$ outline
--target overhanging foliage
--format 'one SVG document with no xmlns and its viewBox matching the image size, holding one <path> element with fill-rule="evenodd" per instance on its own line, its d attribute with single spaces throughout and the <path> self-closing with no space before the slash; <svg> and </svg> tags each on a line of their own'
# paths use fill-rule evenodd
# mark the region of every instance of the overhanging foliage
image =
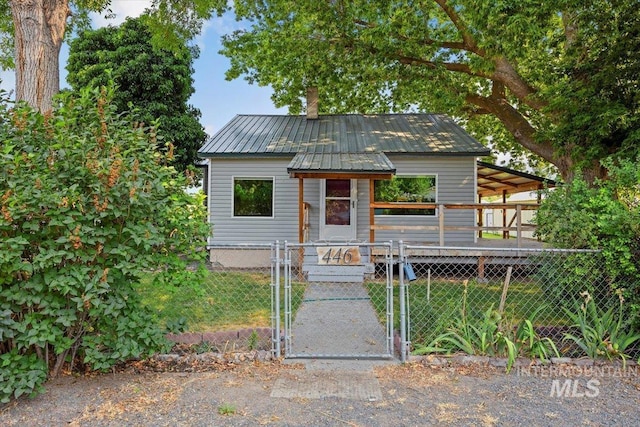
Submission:
<svg viewBox="0 0 640 427">
<path fill-rule="evenodd" d="M 61 98 L 52 113 L 43 115 L 22 104 L 12 107 L 4 100 L 0 106 L 0 169 L 4 172 L 0 182 L 0 367 L 0 401 L 37 391 L 47 375 L 57 375 L 65 364 L 86 365 L 92 369 L 106 369 L 120 361 L 144 356 L 167 347 L 161 330 L 156 329 L 151 313 L 142 307 L 133 286 L 145 272 L 153 270 L 168 278 L 184 278 L 186 263 L 204 258 L 203 246 L 209 233 L 202 196 L 192 196 L 184 192 L 188 181 L 167 164 L 171 159 L 156 150 L 156 130 L 135 124 L 127 114 L 116 114 L 112 103 L 113 89 L 85 90 L 77 97 L 67 95 Z M 195 273 L 189 280 L 197 280 Z"/>
</svg>

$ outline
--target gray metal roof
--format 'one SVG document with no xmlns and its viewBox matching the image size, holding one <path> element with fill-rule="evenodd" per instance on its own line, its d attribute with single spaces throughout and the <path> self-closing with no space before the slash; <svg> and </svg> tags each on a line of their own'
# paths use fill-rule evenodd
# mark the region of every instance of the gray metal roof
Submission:
<svg viewBox="0 0 640 427">
<path fill-rule="evenodd" d="M 301 153 L 421 153 L 433 155 L 459 155 L 480 156 L 489 155 L 489 150 L 468 134 L 448 116 L 435 114 L 383 114 L 381 115 L 325 115 L 315 119 L 308 119 L 304 116 L 280 115 L 239 115 L 235 117 L 204 144 L 198 153 L 202 158 L 244 155 L 287 155 Z M 328 156 L 323 162 L 334 160 Z"/>
<path fill-rule="evenodd" d="M 395 173 L 395 167 L 384 153 L 325 153 L 306 152 L 296 154 L 292 161 L 288 164 L 287 171 L 290 173 L 300 171 L 333 172 L 374 173 Z"/>
</svg>

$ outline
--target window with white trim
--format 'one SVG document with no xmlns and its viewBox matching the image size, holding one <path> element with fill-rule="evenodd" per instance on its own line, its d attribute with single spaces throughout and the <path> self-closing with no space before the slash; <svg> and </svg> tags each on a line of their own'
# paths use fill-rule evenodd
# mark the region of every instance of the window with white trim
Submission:
<svg viewBox="0 0 640 427">
<path fill-rule="evenodd" d="M 274 217 L 274 177 L 233 177 L 233 217 Z"/>
<path fill-rule="evenodd" d="M 376 180 L 374 187 L 374 201 L 380 203 L 437 203 L 437 175 L 404 175 L 396 176 L 389 180 Z M 405 216 L 409 215 L 428 216 L 435 216 L 435 209 L 393 208 L 375 208 L 375 215 Z"/>
</svg>

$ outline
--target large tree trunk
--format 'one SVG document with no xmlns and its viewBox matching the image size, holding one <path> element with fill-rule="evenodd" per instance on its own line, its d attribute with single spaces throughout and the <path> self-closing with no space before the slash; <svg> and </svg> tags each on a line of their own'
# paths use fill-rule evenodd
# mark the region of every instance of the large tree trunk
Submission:
<svg viewBox="0 0 640 427">
<path fill-rule="evenodd" d="M 576 166 L 576 160 L 571 157 L 571 154 L 566 154 L 562 155 L 557 155 L 557 156 L 552 163 L 557 167 L 561 175 L 563 182 L 568 183 L 572 181 L 575 177 L 580 177 L 586 181 L 589 185 L 595 185 L 597 181 L 607 179 L 608 174 L 606 168 L 603 167 L 598 159 L 594 160 L 587 164 L 582 163 L 579 169 Z"/>
<path fill-rule="evenodd" d="M 67 17 L 71 14 L 67 0 L 10 0 L 15 33 L 14 39 L 15 45 L 16 101 L 25 101 L 43 113 L 52 110 L 52 98 L 59 90 L 59 55 L 64 35 Z"/>
</svg>

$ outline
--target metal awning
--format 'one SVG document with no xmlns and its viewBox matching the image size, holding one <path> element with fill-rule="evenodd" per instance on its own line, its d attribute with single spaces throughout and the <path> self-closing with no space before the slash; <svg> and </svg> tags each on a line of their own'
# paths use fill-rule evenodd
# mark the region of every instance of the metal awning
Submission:
<svg viewBox="0 0 640 427">
<path fill-rule="evenodd" d="M 485 162 L 477 161 L 477 192 L 479 196 L 507 195 L 521 192 L 538 190 L 546 188 L 556 187 L 558 184 L 556 181 L 531 174 L 504 167 L 491 164 Z"/>
<path fill-rule="evenodd" d="M 329 178 L 334 177 L 358 179 L 390 179 L 396 173 L 396 168 L 384 153 L 377 152 L 365 153 L 342 153 L 303 152 L 296 154 L 286 169 L 292 178 Z"/>
</svg>

